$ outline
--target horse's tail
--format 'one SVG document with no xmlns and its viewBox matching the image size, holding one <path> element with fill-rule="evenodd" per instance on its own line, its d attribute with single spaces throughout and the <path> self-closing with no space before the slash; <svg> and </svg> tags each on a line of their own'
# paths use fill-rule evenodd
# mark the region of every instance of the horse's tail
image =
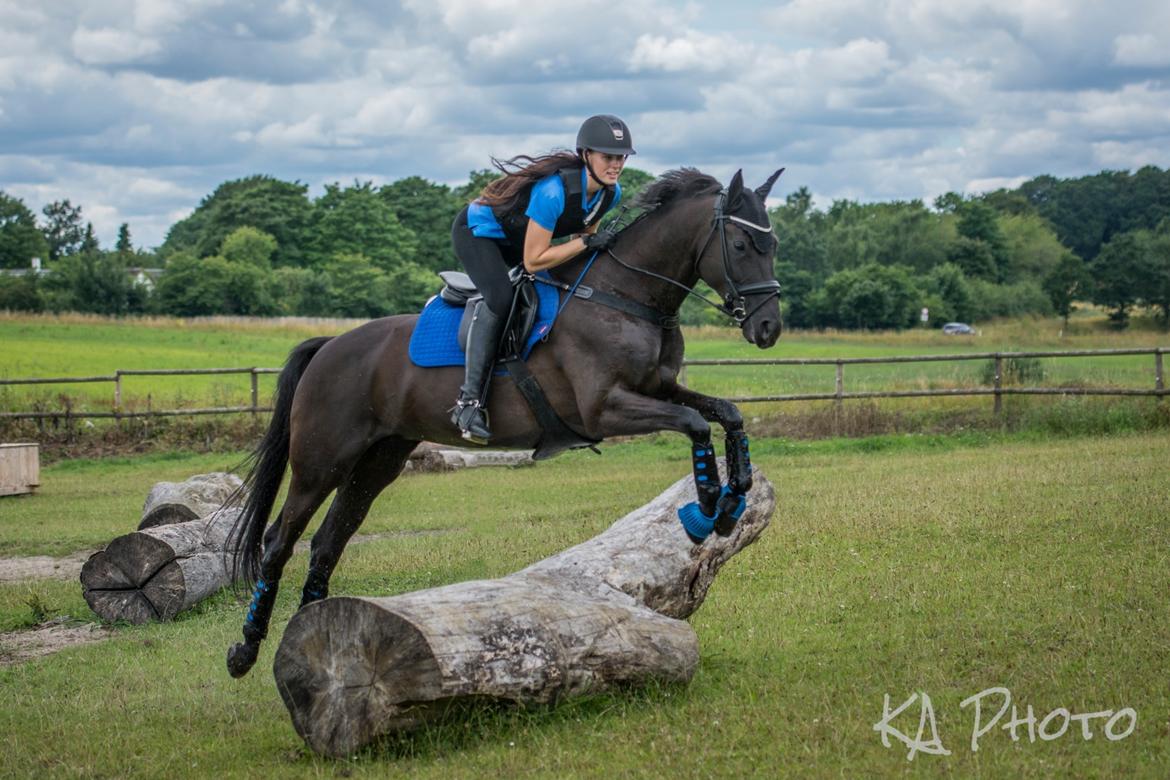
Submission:
<svg viewBox="0 0 1170 780">
<path fill-rule="evenodd" d="M 294 394 L 301 377 L 314 356 L 332 337 L 314 337 L 303 342 L 292 350 L 278 378 L 275 406 L 270 424 L 261 442 L 241 466 L 251 466 L 237 495 L 247 495 L 244 505 L 229 534 L 226 551 L 237 553 L 232 564 L 233 579 L 250 589 L 260 575 L 261 545 L 265 527 L 279 491 L 289 459 L 291 410 Z"/>
</svg>

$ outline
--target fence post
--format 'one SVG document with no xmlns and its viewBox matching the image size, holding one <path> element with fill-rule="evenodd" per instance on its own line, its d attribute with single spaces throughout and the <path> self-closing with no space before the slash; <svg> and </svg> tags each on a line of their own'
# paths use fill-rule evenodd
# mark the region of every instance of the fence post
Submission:
<svg viewBox="0 0 1170 780">
<path fill-rule="evenodd" d="M 998 416 L 1002 411 L 1002 388 L 1003 362 L 1002 355 L 997 352 L 994 359 L 994 414 Z"/>
<path fill-rule="evenodd" d="M 120 421 L 120 414 L 122 405 L 121 401 L 122 395 L 122 383 L 121 381 L 122 375 L 120 370 L 115 370 L 115 377 L 114 410 L 116 420 Z"/>
<path fill-rule="evenodd" d="M 258 375 L 257 368 L 253 367 L 250 372 L 251 384 L 251 414 L 254 419 L 256 417 L 258 406 Z"/>
<path fill-rule="evenodd" d="M 680 386 L 685 387 L 687 386 L 687 366 L 684 362 L 680 368 L 678 376 L 678 382 Z"/>
<path fill-rule="evenodd" d="M 835 392 L 835 403 L 838 409 L 843 405 L 843 364 L 839 358 L 836 363 Z"/>
<path fill-rule="evenodd" d="M 1165 388 L 1163 352 L 1160 348 L 1155 351 L 1155 389 L 1162 392 Z M 1158 397 L 1159 402 L 1164 400 L 1166 396 L 1160 395 Z"/>
</svg>

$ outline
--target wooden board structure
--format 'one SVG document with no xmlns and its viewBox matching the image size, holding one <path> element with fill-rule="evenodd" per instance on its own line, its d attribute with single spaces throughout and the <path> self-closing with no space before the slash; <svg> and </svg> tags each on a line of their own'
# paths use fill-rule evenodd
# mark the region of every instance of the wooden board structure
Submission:
<svg viewBox="0 0 1170 780">
<path fill-rule="evenodd" d="M 0 445 L 0 496 L 30 494 L 40 485 L 39 468 L 39 443 L 5 443 Z"/>
</svg>

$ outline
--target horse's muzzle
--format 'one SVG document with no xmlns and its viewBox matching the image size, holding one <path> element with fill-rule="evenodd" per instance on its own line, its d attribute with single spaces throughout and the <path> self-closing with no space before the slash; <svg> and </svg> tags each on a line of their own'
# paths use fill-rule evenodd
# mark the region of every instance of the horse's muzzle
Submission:
<svg viewBox="0 0 1170 780">
<path fill-rule="evenodd" d="M 745 340 L 762 349 L 766 349 L 772 347 L 778 339 L 782 330 L 779 318 L 771 316 L 751 317 L 743 323 L 742 330 Z"/>
</svg>

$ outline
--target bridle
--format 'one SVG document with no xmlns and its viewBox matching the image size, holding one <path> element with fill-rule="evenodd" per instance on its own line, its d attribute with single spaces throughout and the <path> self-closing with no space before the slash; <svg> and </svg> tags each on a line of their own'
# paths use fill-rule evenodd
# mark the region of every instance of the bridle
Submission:
<svg viewBox="0 0 1170 780">
<path fill-rule="evenodd" d="M 612 258 L 626 269 L 664 281 L 682 289 L 688 294 L 699 299 L 735 321 L 739 327 L 773 297 L 779 297 L 781 289 L 779 282 L 774 279 L 741 286 L 737 285 L 731 273 L 728 241 L 725 224 L 730 221 L 765 234 L 774 234 L 770 225 L 759 225 L 737 216 L 725 213 L 727 190 L 722 189 L 716 202 L 712 225 L 695 259 L 693 272 L 699 277 L 699 265 L 716 232 L 719 236 L 722 258 L 722 271 L 728 288 L 722 304 L 714 302 L 683 283 L 652 271 L 630 265 L 608 249 Z M 747 310 L 746 296 L 761 295 L 761 299 L 751 310 Z"/>
</svg>

